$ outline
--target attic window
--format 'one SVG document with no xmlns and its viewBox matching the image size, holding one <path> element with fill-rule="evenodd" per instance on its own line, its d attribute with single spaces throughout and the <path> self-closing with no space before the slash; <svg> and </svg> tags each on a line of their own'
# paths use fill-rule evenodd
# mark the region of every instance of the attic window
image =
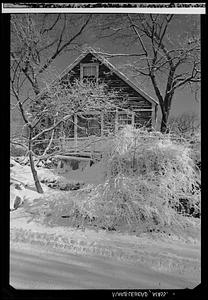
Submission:
<svg viewBox="0 0 208 300">
<path fill-rule="evenodd" d="M 81 80 L 85 78 L 90 79 L 96 79 L 97 81 L 98 76 L 99 68 L 98 64 L 94 63 L 89 63 L 87 64 L 81 64 L 80 67 L 80 74 Z"/>
</svg>

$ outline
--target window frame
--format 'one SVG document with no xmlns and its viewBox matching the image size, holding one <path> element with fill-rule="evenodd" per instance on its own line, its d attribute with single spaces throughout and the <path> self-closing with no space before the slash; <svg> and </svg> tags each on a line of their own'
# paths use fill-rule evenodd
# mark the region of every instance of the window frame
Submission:
<svg viewBox="0 0 208 300">
<path fill-rule="evenodd" d="M 97 63 L 81 63 L 80 66 L 80 80 L 83 80 L 83 73 L 84 73 L 83 71 L 84 67 L 88 67 L 92 66 L 93 68 L 95 65 L 96 69 L 96 81 L 98 80 L 99 74 L 99 64 Z M 86 76 L 85 78 L 87 78 Z"/>
<path fill-rule="evenodd" d="M 90 130 L 90 128 L 97 128 L 93 126 L 90 126 L 90 119 L 92 119 L 96 120 L 96 115 L 97 117 L 98 115 L 98 120 L 100 117 L 100 124 L 98 123 L 99 125 L 99 131 L 100 131 L 99 135 L 93 134 L 88 134 L 81 136 L 78 134 L 83 133 L 77 129 L 79 128 L 76 128 L 77 133 L 77 137 L 80 138 L 86 138 L 94 135 L 98 136 L 102 136 L 102 131 L 103 131 L 102 127 L 103 125 L 101 124 L 102 122 L 102 112 L 98 111 L 89 111 L 87 112 L 83 112 L 77 113 L 76 127 L 78 127 L 78 122 L 79 122 L 78 118 L 80 117 L 80 118 L 84 119 L 86 118 L 87 122 L 86 126 L 87 125 L 86 129 Z M 90 116 L 89 115 L 93 117 L 90 117 L 89 118 L 88 120 L 86 117 L 86 116 Z M 95 119 L 94 117 L 92 116 L 95 116 Z M 98 121 L 99 122 L 99 119 Z"/>
</svg>

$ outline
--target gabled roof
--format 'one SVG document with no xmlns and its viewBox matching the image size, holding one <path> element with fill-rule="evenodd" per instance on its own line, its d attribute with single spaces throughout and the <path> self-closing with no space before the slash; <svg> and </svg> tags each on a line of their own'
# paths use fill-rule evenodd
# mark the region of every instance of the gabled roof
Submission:
<svg viewBox="0 0 208 300">
<path fill-rule="evenodd" d="M 105 65 L 113 72 L 116 74 L 125 82 L 141 95 L 147 100 L 153 104 L 154 105 L 158 105 L 158 102 L 137 86 L 125 75 L 112 64 L 95 50 L 92 48 L 90 47 L 86 49 L 88 50 L 83 51 L 83 52 L 78 58 L 59 74 L 59 78 L 58 78 L 51 83 L 50 85 L 52 85 L 57 81 L 59 80 L 70 71 L 77 65 L 81 62 L 82 59 L 90 53 L 94 56 L 101 62 Z M 38 98 L 46 89 L 45 87 L 40 94 L 39 93 Z"/>
</svg>

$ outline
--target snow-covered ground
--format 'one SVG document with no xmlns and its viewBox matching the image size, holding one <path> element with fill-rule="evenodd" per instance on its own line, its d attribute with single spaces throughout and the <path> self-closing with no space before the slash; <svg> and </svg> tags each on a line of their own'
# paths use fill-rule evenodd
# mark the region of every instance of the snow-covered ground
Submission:
<svg viewBox="0 0 208 300">
<path fill-rule="evenodd" d="M 94 256 L 86 256 L 69 252 L 53 251 L 43 251 L 42 247 L 38 246 L 32 248 L 22 246 L 21 249 L 11 249 L 10 258 L 11 262 L 10 267 L 11 276 L 10 283 L 14 288 L 35 289 L 122 289 L 174 289 L 193 288 L 196 284 L 194 281 L 174 274 L 161 272 L 152 269 L 141 263 L 129 263 L 112 258 L 93 255 Z"/>
<path fill-rule="evenodd" d="M 24 206 L 10 212 L 10 242 L 11 246 L 10 267 L 10 284 L 17 288 L 58 288 L 62 289 L 85 288 L 125 288 L 187 288 L 192 288 L 200 283 L 200 233 L 195 237 L 183 238 L 156 233 L 149 234 L 145 233 L 138 236 L 114 232 L 98 231 L 87 229 L 83 230 L 62 226 L 50 227 L 36 222 L 30 214 L 26 212 Z M 11 174 L 11 182 L 18 182 L 22 190 L 18 190 L 18 196 L 26 202 L 33 202 L 42 197 L 53 195 L 59 195 L 66 192 L 54 190 L 42 184 L 45 193 L 41 195 L 35 191 L 30 169 L 28 166 L 21 166 L 12 161 Z M 87 174 L 68 175 L 61 175 L 49 169 L 39 168 L 38 173 L 39 179 L 50 178 L 60 178 L 64 176 L 65 180 L 76 181 Z M 93 182 L 93 172 L 88 176 L 89 184 Z M 11 189 L 13 197 L 16 191 L 12 183 Z M 102 174 L 100 178 L 95 177 L 97 181 L 102 181 Z"/>
</svg>

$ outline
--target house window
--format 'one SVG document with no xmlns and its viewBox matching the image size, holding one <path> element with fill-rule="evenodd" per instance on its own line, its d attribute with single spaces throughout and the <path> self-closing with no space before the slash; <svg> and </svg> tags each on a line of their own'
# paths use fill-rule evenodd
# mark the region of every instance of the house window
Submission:
<svg viewBox="0 0 208 300">
<path fill-rule="evenodd" d="M 82 114 L 77 116 L 77 136 L 80 137 L 88 137 L 93 135 L 98 136 L 102 135 L 101 134 L 101 119 L 100 114 Z"/>
<path fill-rule="evenodd" d="M 118 113 L 117 121 L 118 123 L 118 129 L 120 129 L 124 127 L 126 125 L 133 125 L 134 123 L 134 115 L 133 113 L 119 112 Z"/>
<path fill-rule="evenodd" d="M 87 64 L 81 64 L 80 67 L 80 74 L 81 80 L 85 78 L 88 79 L 96 79 L 97 81 L 98 77 L 99 68 L 98 64 L 94 63 L 89 63 Z"/>
<path fill-rule="evenodd" d="M 119 124 L 123 125 L 132 124 L 132 116 L 131 114 L 123 113 L 119 113 L 118 118 L 118 120 Z"/>
</svg>

